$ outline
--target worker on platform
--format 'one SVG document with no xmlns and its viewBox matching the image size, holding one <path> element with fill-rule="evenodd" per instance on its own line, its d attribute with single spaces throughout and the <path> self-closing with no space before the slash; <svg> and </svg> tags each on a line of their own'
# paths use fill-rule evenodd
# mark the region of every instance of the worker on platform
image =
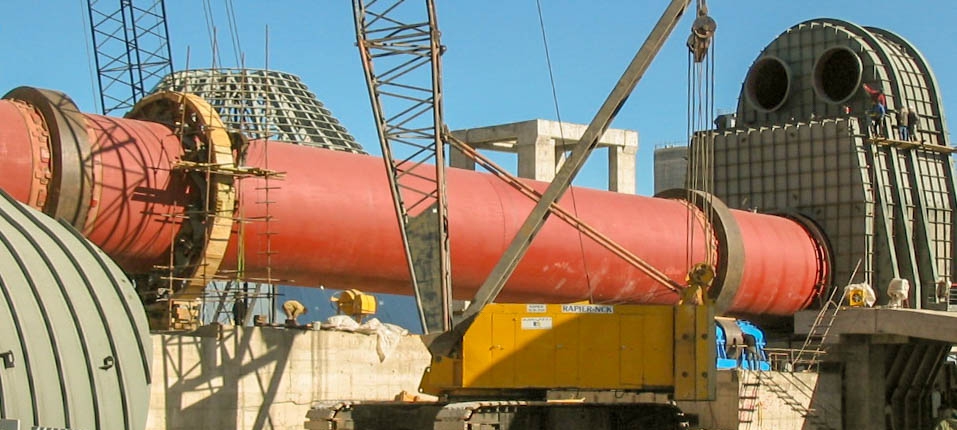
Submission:
<svg viewBox="0 0 957 430">
<path fill-rule="evenodd" d="M 886 108 L 886 96 L 881 88 L 874 88 L 864 82 L 863 87 L 864 89 L 870 96 L 873 104 L 880 104 Z"/>
<path fill-rule="evenodd" d="M 863 86 L 864 90 L 871 96 L 872 106 L 870 110 L 871 134 L 872 137 L 882 137 L 886 135 L 884 132 L 884 120 L 887 111 L 886 96 L 881 88 L 874 88 L 865 83 Z"/>
<path fill-rule="evenodd" d="M 286 316 L 285 327 L 300 327 L 297 319 L 298 317 L 307 313 L 307 308 L 298 301 L 296 300 L 288 300 L 283 303 L 283 310 Z"/>
<path fill-rule="evenodd" d="M 913 141 L 918 141 L 917 135 L 919 119 L 918 115 L 916 111 L 913 107 L 909 107 L 908 110 L 908 123 L 907 123 L 909 139 Z"/>
<path fill-rule="evenodd" d="M 909 135 L 909 127 L 908 123 L 909 117 L 909 109 L 905 106 L 898 110 L 896 114 L 897 125 L 899 134 L 899 139 L 905 141 L 910 140 Z"/>
<path fill-rule="evenodd" d="M 945 278 L 942 278 L 937 281 L 936 286 L 936 297 L 938 303 L 949 303 L 950 291 L 951 286 L 949 281 Z"/>
<path fill-rule="evenodd" d="M 874 103 L 869 111 L 870 133 L 870 137 L 885 137 L 884 128 L 885 130 L 884 123 L 886 115 L 886 107 L 883 105 L 878 103 Z"/>
<path fill-rule="evenodd" d="M 233 324 L 237 326 L 241 326 L 245 324 L 245 318 L 247 311 L 247 305 L 245 297 L 237 297 L 233 305 L 232 314 L 233 312 Z"/>
<path fill-rule="evenodd" d="M 871 128 L 870 132 L 872 137 L 885 137 L 884 128 L 884 122 L 886 115 L 886 107 L 878 103 L 874 103 L 870 111 L 870 124 Z"/>
</svg>

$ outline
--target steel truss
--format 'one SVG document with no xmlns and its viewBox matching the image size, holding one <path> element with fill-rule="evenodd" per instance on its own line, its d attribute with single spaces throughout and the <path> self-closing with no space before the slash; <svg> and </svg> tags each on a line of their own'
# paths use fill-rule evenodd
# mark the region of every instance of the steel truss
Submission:
<svg viewBox="0 0 957 430">
<path fill-rule="evenodd" d="M 120 0 L 116 2 L 109 0 L 87 0 L 94 47 L 102 113 L 107 114 L 117 111 L 124 113 L 132 109 L 133 105 L 147 94 L 151 86 L 156 84 L 162 77 L 172 72 L 172 61 L 164 0 Z"/>
</svg>

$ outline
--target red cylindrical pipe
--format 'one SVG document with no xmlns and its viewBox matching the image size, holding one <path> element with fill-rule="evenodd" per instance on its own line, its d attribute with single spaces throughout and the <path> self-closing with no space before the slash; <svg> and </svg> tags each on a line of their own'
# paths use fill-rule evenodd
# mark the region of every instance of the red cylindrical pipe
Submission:
<svg viewBox="0 0 957 430">
<path fill-rule="evenodd" d="M 92 170 L 84 173 L 93 178 L 94 188 L 83 233 L 129 273 L 145 273 L 157 265 L 168 265 L 170 242 L 181 225 L 186 197 L 184 183 L 175 175 L 171 175 L 172 161 L 180 157 L 182 150 L 178 139 L 165 125 L 96 115 L 82 115 L 91 147 Z M 37 192 L 36 188 L 46 186 L 54 181 L 37 179 L 44 171 L 55 176 L 49 158 L 51 152 L 41 125 L 33 125 L 34 121 L 43 121 L 39 114 L 31 112 L 22 101 L 0 100 L 0 154 L 5 154 L 1 161 L 5 174 L 0 176 L 0 187 L 14 198 L 43 210 L 41 201 L 29 196 L 45 196 L 47 191 Z"/>
<path fill-rule="evenodd" d="M 732 211 L 740 229 L 746 256 L 742 284 L 732 302 L 731 309 L 752 314 L 789 315 L 808 306 L 816 295 L 822 281 L 827 278 L 827 266 L 823 259 L 821 245 L 799 224 L 791 219 L 742 211 Z"/>
<path fill-rule="evenodd" d="M 280 143 L 252 142 L 247 159 L 249 165 L 285 172 L 285 178 L 265 184 L 262 178 L 244 178 L 240 184 L 239 218 L 262 219 L 268 214 L 270 221 L 246 222 L 244 236 L 247 277 L 264 276 L 268 261 L 273 277 L 292 285 L 352 288 L 403 294 L 412 292 L 381 158 Z M 180 223 L 185 203 L 185 186 L 169 173 L 181 150 L 179 141 L 165 126 L 146 122 L 89 115 L 85 116 L 101 172 L 97 178 L 99 201 L 87 235 L 128 271 L 138 273 L 169 261 L 169 246 Z M 599 302 L 630 303 L 674 303 L 678 297 L 632 266 L 554 217 L 546 223 L 500 296 L 500 301 L 553 302 L 590 299 Z M 704 232 L 696 211 L 683 202 L 577 188 L 568 191 L 561 204 L 598 230 L 681 283 L 690 265 L 705 260 L 704 242 L 717 240 Z M 787 315 L 803 308 L 813 295 L 819 278 L 819 245 L 799 223 L 784 218 L 731 210 L 740 228 L 743 245 L 743 276 L 732 301 L 731 312 Z M 469 298 L 484 280 L 533 206 L 531 201 L 491 175 L 450 168 L 448 182 L 453 284 L 457 298 Z M 238 264 L 237 237 L 234 233 L 221 269 L 234 269 Z M 31 145 L 14 136 L 0 146 Z M 689 257 L 688 236 L 689 225 L 695 246 Z M 547 184 L 530 181 L 541 191 Z"/>
<path fill-rule="evenodd" d="M 271 237 L 273 276 L 289 277 L 289 283 L 409 294 L 408 276 L 382 162 L 379 158 L 276 143 L 269 143 L 269 168 L 287 172 L 278 189 L 263 186 L 260 179 L 244 179 L 243 194 L 245 217 L 265 217 L 265 205 L 252 205 L 253 201 L 274 201 L 269 208 L 275 222 L 247 224 L 246 266 L 252 272 L 265 267 L 265 237 Z M 632 266 L 554 217 L 548 221 L 500 295 L 501 301 L 548 302 L 591 299 L 600 302 L 674 303 L 678 297 Z M 739 222 L 745 254 L 742 284 L 729 311 L 741 313 L 788 315 L 807 306 L 820 282 L 819 245 L 799 223 L 786 218 L 732 210 L 733 218 Z M 704 261 L 704 232 L 695 215 L 690 223 L 694 235 L 692 256 L 688 256 L 689 207 L 684 202 L 577 188 L 568 191 L 561 204 L 600 231 L 681 283 L 691 264 Z M 447 170 L 453 282 L 456 297 L 469 299 L 493 268 L 533 206 L 532 202 L 492 175 L 454 169 Z M 249 164 L 262 166 L 265 145 L 256 141 L 250 146 Z M 235 261 L 235 246 L 231 246 L 224 264 Z M 536 189 L 544 190 L 546 183 L 529 181 Z M 273 193 L 268 199 L 262 194 L 267 187 Z"/>
<path fill-rule="evenodd" d="M 269 168 L 286 172 L 284 180 L 271 182 L 280 189 L 272 189 L 270 212 L 276 221 L 247 223 L 246 266 L 252 276 L 262 276 L 253 269 L 266 267 L 265 230 L 270 229 L 274 253 L 270 265 L 278 276 L 287 277 L 291 283 L 411 294 L 409 279 L 382 160 L 380 158 L 277 143 L 269 143 Z M 600 301 L 671 303 L 676 295 L 653 282 L 640 271 L 558 219 L 550 219 L 539 234 L 501 295 L 502 300 L 547 301 L 594 299 Z M 533 202 L 495 177 L 465 170 L 447 170 L 453 282 L 457 298 L 469 298 L 484 281 L 533 206 Z M 689 266 L 685 236 L 688 207 L 681 202 L 640 197 L 579 188 L 569 191 L 561 204 L 598 229 L 677 280 L 682 282 Z M 264 218 L 266 206 L 252 202 L 267 200 L 261 179 L 244 179 L 243 186 L 244 218 Z M 264 144 L 255 141 L 250 147 L 248 163 L 262 166 Z M 690 260 L 703 262 L 704 248 L 699 246 Z M 695 222 L 696 243 L 703 243 L 701 225 Z M 235 246 L 229 248 L 224 265 L 235 260 Z M 543 191 L 547 183 L 530 182 L 535 187 Z"/>
<path fill-rule="evenodd" d="M 156 123 L 129 120 L 98 115 L 85 115 L 95 166 L 95 192 L 84 234 L 101 248 L 129 273 L 145 273 L 155 266 L 169 265 L 170 244 L 183 221 L 184 206 L 187 202 L 185 183 L 180 175 L 172 174 L 172 165 L 183 153 L 180 141 L 166 126 Z"/>
</svg>

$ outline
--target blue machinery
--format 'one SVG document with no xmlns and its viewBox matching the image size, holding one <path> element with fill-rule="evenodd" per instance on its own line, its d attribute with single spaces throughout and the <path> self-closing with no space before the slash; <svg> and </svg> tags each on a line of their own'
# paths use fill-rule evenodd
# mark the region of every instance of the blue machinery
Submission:
<svg viewBox="0 0 957 430">
<path fill-rule="evenodd" d="M 717 369 L 730 369 L 739 367 L 750 370 L 771 370 L 771 365 L 765 350 L 766 342 L 763 331 L 750 322 L 729 318 L 718 317 L 715 322 L 716 332 Z M 757 359 L 752 361 L 740 355 L 745 354 L 745 335 L 753 336 L 755 349 L 757 353 Z M 756 365 L 752 366 L 753 361 Z"/>
</svg>

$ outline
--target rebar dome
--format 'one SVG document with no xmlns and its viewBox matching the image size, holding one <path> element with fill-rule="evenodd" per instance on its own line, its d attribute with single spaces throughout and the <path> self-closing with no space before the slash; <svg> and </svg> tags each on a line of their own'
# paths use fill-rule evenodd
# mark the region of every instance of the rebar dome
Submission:
<svg viewBox="0 0 957 430">
<path fill-rule="evenodd" d="M 191 70 L 175 72 L 163 78 L 153 91 L 178 91 L 192 93 L 204 98 L 217 110 L 225 125 L 232 130 L 240 130 L 250 139 L 266 139 L 356 153 L 365 154 L 364 149 L 301 80 L 298 76 L 276 71 L 249 69 L 216 68 Z"/>
</svg>

